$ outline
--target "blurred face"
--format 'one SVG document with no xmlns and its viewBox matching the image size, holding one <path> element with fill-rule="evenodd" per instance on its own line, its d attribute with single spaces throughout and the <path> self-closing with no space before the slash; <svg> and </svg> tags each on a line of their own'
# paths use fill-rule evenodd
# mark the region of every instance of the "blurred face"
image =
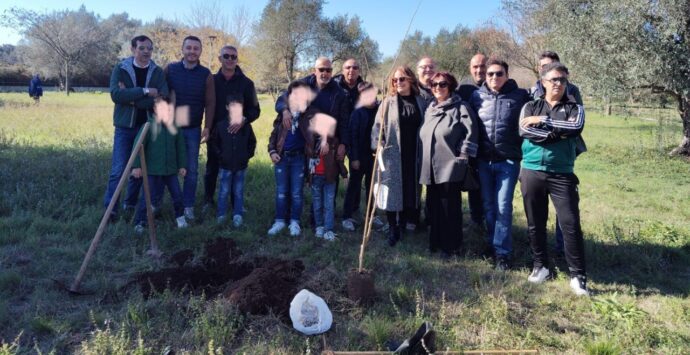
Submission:
<svg viewBox="0 0 690 355">
<path fill-rule="evenodd" d="M 470 62 L 470 71 L 473 79 L 475 83 L 480 84 L 484 82 L 486 77 L 486 64 L 487 58 L 483 55 L 480 54 L 473 56 Z"/>
<path fill-rule="evenodd" d="M 227 71 L 234 71 L 237 65 L 238 61 L 238 52 L 235 50 L 226 48 L 221 51 L 221 53 L 218 58 L 220 62 L 223 69 Z"/>
<path fill-rule="evenodd" d="M 417 66 L 417 75 L 424 86 L 428 86 L 428 82 L 435 73 L 436 73 L 435 68 L 435 64 L 432 59 L 428 58 L 424 58 L 420 60 Z"/>
<path fill-rule="evenodd" d="M 359 65 L 356 60 L 352 59 L 346 61 L 343 65 L 343 74 L 348 84 L 351 85 L 355 84 L 360 75 L 360 69 Z"/>
<path fill-rule="evenodd" d="M 508 75 L 503 66 L 495 64 L 490 66 L 487 68 L 486 79 L 487 86 L 494 92 L 498 92 L 508 80 Z"/>
<path fill-rule="evenodd" d="M 430 81 L 430 86 L 433 94 L 437 101 L 438 102 L 442 102 L 446 100 L 450 95 L 449 82 L 443 77 L 437 77 Z"/>
<path fill-rule="evenodd" d="M 542 79 L 542 83 L 545 89 L 546 97 L 552 99 L 560 99 L 564 95 L 566 90 L 567 80 L 568 74 L 559 71 L 553 70 L 547 73 Z"/>
<path fill-rule="evenodd" d="M 150 62 L 153 48 L 152 42 L 148 40 L 142 41 L 136 41 L 137 45 L 134 47 L 132 47 L 132 53 L 136 62 L 142 65 L 146 65 Z"/>
<path fill-rule="evenodd" d="M 553 62 L 554 62 L 554 60 L 550 58 L 543 58 L 541 59 L 540 59 L 538 64 L 538 68 L 537 68 L 539 72 L 547 65 Z"/>
<path fill-rule="evenodd" d="M 183 58 L 186 62 L 191 63 L 198 63 L 200 56 L 202 52 L 202 46 L 200 42 L 194 40 L 188 39 L 183 42 L 182 50 Z"/>
<path fill-rule="evenodd" d="M 315 73 L 317 81 L 317 85 L 321 88 L 325 87 L 332 78 L 332 65 L 330 60 L 318 60 L 315 64 Z"/>
<path fill-rule="evenodd" d="M 407 77 L 405 73 L 401 71 L 396 71 L 393 76 L 391 80 L 398 94 L 405 96 L 409 96 L 411 92 L 411 88 L 410 84 L 411 82 L 409 77 Z"/>
</svg>

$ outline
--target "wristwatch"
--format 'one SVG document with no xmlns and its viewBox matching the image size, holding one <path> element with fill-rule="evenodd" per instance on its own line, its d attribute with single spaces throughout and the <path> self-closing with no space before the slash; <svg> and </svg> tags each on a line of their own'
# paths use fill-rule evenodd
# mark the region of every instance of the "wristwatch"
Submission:
<svg viewBox="0 0 690 355">
<path fill-rule="evenodd" d="M 145 96 L 148 96 L 149 92 L 149 88 L 143 88 L 143 92 Z"/>
</svg>

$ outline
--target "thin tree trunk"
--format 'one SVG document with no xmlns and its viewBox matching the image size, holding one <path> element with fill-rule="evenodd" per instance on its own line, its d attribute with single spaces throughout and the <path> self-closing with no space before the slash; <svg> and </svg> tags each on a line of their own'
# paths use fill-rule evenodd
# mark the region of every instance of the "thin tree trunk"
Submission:
<svg viewBox="0 0 690 355">
<path fill-rule="evenodd" d="M 70 92 L 70 84 L 71 86 L 70 79 L 70 66 L 67 62 L 65 65 L 65 91 L 67 96 L 69 96 Z"/>
<path fill-rule="evenodd" d="M 683 137 L 679 146 L 673 149 L 670 153 L 670 155 L 681 155 L 690 157 L 690 95 L 682 95 L 679 100 L 679 111 L 683 125 Z"/>
</svg>

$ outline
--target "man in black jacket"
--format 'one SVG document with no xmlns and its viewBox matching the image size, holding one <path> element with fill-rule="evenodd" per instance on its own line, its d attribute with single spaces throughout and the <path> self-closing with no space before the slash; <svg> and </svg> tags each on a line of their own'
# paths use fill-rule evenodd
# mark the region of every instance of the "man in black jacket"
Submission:
<svg viewBox="0 0 690 355">
<path fill-rule="evenodd" d="M 238 51 L 234 46 L 225 45 L 221 50 L 218 58 L 221 64 L 220 70 L 213 76 L 214 82 L 216 101 L 214 121 L 211 130 L 215 129 L 217 123 L 229 120 L 228 104 L 234 102 L 242 103 L 242 121 L 230 125 L 227 132 L 234 134 L 239 132 L 248 134 L 255 140 L 254 133 L 250 124 L 260 116 L 260 108 L 254 84 L 252 80 L 245 76 L 238 64 Z M 212 147 L 211 142 L 207 142 L 207 156 L 206 172 L 204 177 L 205 197 L 205 211 L 212 205 L 219 171 L 219 158 Z"/>
</svg>

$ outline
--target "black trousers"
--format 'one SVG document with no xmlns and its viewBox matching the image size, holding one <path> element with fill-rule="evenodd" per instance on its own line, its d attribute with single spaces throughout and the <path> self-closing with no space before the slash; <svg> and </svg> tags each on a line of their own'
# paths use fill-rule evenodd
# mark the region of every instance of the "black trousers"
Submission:
<svg viewBox="0 0 690 355">
<path fill-rule="evenodd" d="M 534 267 L 548 266 L 546 234 L 546 225 L 548 217 L 548 202 L 549 196 L 555 208 L 558 218 L 558 222 L 563 232 L 565 257 L 571 276 L 586 276 L 585 266 L 584 243 L 580 219 L 579 206 L 578 177 L 573 173 L 554 173 L 525 169 L 521 169 L 519 178 L 527 220 L 529 237 L 534 260 Z"/>
<path fill-rule="evenodd" d="M 350 165 L 349 180 L 346 192 L 345 200 L 343 208 L 343 219 L 347 219 L 352 217 L 353 213 L 358 212 L 361 202 L 362 178 L 364 178 L 366 193 L 367 198 L 368 198 L 370 191 L 372 175 L 373 175 L 373 159 L 360 159 L 360 168 L 356 170 L 352 168 L 351 162 Z M 365 200 L 365 208 L 366 206 L 367 200 Z"/>
<path fill-rule="evenodd" d="M 470 213 L 471 221 L 477 224 L 483 224 L 484 221 L 483 208 L 481 189 L 477 189 L 475 190 L 467 192 L 468 198 L 468 202 Z M 475 180 L 481 184 L 477 171 L 477 165 L 476 158 L 470 158 L 469 161 L 470 166 L 474 169 L 471 170 L 475 173 Z"/>
<path fill-rule="evenodd" d="M 451 254 L 459 252 L 463 240 L 462 219 L 462 203 L 460 186 L 460 182 L 449 182 L 447 183 L 435 184 L 427 185 L 427 195 L 429 210 L 430 227 L 429 238 L 429 243 L 430 251 L 434 252 L 440 249 L 446 253 Z"/>
<path fill-rule="evenodd" d="M 207 142 L 207 157 L 206 168 L 204 178 L 204 201 L 208 203 L 213 203 L 216 187 L 218 174 L 220 169 L 219 162 L 219 158 L 210 147 L 210 142 Z"/>
</svg>

